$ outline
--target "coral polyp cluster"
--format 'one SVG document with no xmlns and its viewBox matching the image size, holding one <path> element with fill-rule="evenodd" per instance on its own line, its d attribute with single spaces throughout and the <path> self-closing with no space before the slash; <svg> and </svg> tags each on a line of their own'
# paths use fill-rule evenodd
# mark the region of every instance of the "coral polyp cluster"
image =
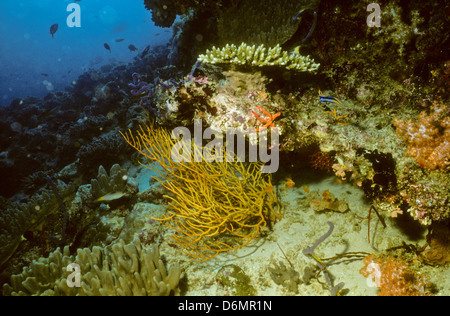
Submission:
<svg viewBox="0 0 450 316">
<path fill-rule="evenodd" d="M 405 121 L 394 117 L 393 123 L 397 128 L 396 132 L 398 136 L 408 143 L 408 147 L 404 155 L 414 157 L 419 165 L 433 170 L 438 168 L 445 169 L 449 167 L 450 163 L 450 127 L 449 106 L 435 102 L 432 106 L 430 115 L 423 111 L 419 114 L 417 123 L 411 120 Z"/>
</svg>

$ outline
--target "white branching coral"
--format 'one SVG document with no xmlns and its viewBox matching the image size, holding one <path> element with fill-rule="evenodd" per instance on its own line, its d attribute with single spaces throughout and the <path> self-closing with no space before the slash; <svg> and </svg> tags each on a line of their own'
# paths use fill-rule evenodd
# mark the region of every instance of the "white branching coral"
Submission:
<svg viewBox="0 0 450 316">
<path fill-rule="evenodd" d="M 213 46 L 211 50 L 207 50 L 205 54 L 199 55 L 198 61 L 214 64 L 223 63 L 233 63 L 233 64 L 257 66 L 279 66 L 303 72 L 308 72 L 317 70 L 320 64 L 316 64 L 309 56 L 303 56 L 296 52 L 291 52 L 283 51 L 279 44 L 274 47 L 268 48 L 263 44 L 250 46 L 244 43 L 239 46 L 232 44 L 228 44 L 224 47 L 220 49 Z"/>
</svg>

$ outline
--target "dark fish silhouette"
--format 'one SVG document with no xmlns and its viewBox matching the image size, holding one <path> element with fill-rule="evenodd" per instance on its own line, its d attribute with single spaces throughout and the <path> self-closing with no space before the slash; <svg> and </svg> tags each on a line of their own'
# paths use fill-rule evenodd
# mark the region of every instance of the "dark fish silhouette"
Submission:
<svg viewBox="0 0 450 316">
<path fill-rule="evenodd" d="M 115 42 L 121 42 L 125 40 L 126 39 L 121 38 L 120 39 L 116 39 Z"/>
<path fill-rule="evenodd" d="M 51 25 L 50 29 L 50 33 L 52 36 L 53 39 L 54 37 L 54 35 L 58 29 L 58 24 L 56 23 L 52 25 Z"/>
<path fill-rule="evenodd" d="M 109 45 L 110 44 L 104 43 L 105 50 L 106 49 L 110 51 L 111 54 L 111 49 Z"/>
<path fill-rule="evenodd" d="M 129 50 L 135 52 L 133 51 L 137 51 L 139 49 L 134 46 L 135 45 L 130 44 L 128 47 Z"/>
<path fill-rule="evenodd" d="M 42 76 L 48 77 L 49 75 L 46 73 L 41 73 Z"/>
<path fill-rule="evenodd" d="M 110 32 L 113 34 L 119 33 L 124 31 L 128 26 L 129 25 L 125 22 L 121 22 L 116 24 L 115 25 L 112 31 Z"/>
<path fill-rule="evenodd" d="M 39 115 L 38 114 L 38 119 L 40 120 L 44 118 L 46 118 L 55 113 L 55 111 L 61 107 L 61 104 L 59 104 L 52 108 L 46 110 Z"/>
<path fill-rule="evenodd" d="M 150 45 L 146 46 L 146 47 L 142 52 L 140 56 L 143 57 L 148 54 L 148 53 L 150 49 Z"/>
</svg>

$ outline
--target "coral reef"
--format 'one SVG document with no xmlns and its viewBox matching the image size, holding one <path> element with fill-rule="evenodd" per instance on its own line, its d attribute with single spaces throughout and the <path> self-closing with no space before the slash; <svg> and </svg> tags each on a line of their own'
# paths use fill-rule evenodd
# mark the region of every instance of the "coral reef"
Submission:
<svg viewBox="0 0 450 316">
<path fill-rule="evenodd" d="M 73 185 L 68 185 L 61 181 L 57 181 L 57 189 L 60 195 L 59 197 L 51 190 L 45 190 L 32 196 L 27 203 L 15 203 L 10 205 L 0 213 L 0 267 L 9 260 L 16 250 L 20 243 L 24 241 L 24 234 L 29 231 L 42 230 L 42 225 L 50 215 L 55 214 L 59 219 L 60 201 L 60 196 L 64 199 L 74 195 L 74 190 Z M 59 230 L 58 234 L 62 232 Z"/>
<path fill-rule="evenodd" d="M 216 48 L 214 46 L 204 54 L 199 55 L 198 60 L 202 62 L 215 64 L 230 63 L 240 65 L 247 65 L 260 67 L 267 66 L 279 66 L 298 71 L 309 72 L 317 70 L 319 66 L 308 56 L 302 56 L 298 53 L 294 52 L 290 53 L 283 51 L 280 45 L 268 48 L 263 44 L 250 46 L 244 43 L 240 44 L 242 45 L 237 46 L 233 44 L 227 44 L 221 49 Z"/>
<path fill-rule="evenodd" d="M 361 274 L 373 282 L 374 286 L 378 287 L 380 291 L 379 291 L 378 295 L 383 296 L 427 296 L 431 295 L 430 288 L 429 290 L 430 285 L 424 277 L 414 272 L 405 261 L 391 257 L 387 259 L 375 259 L 374 254 L 367 256 L 364 260 L 364 266 L 360 271 Z"/>
<path fill-rule="evenodd" d="M 97 247 L 78 249 L 76 255 L 70 255 L 69 248 L 65 247 L 62 252 L 59 248 L 48 257 L 33 261 L 29 267 L 25 267 L 22 273 L 11 277 L 11 284 L 4 284 L 3 289 L 3 295 L 41 295 L 45 296 L 62 295 L 72 296 L 73 295 L 87 296 L 98 295 L 102 296 L 121 295 L 146 295 L 157 296 L 173 294 L 179 294 L 178 286 L 180 275 L 180 269 L 178 263 L 173 263 L 167 270 L 160 256 L 158 246 L 143 247 L 138 239 L 126 245 L 122 240 L 106 248 Z M 70 264 L 77 264 L 80 269 L 80 286 L 69 286 L 69 280 L 72 270 L 66 269 Z"/>
<path fill-rule="evenodd" d="M 97 178 L 91 180 L 91 194 L 94 199 L 102 201 L 101 198 L 108 194 L 115 193 L 123 193 L 122 197 L 130 198 L 138 192 L 138 183 L 134 179 L 127 177 L 127 171 L 121 168 L 119 164 L 115 164 L 111 167 L 109 177 L 103 166 L 99 166 Z"/>
<path fill-rule="evenodd" d="M 432 106 L 429 115 L 424 110 L 419 114 L 417 123 L 411 120 L 405 121 L 401 119 L 395 118 L 393 122 L 397 129 L 396 131 L 398 136 L 407 142 L 408 147 L 405 153 L 406 156 L 414 157 L 419 165 L 433 170 L 437 168 L 447 170 L 450 165 L 450 109 L 448 105 L 442 104 L 435 102 Z"/>
<path fill-rule="evenodd" d="M 157 25 L 167 27 L 173 24 L 173 37 L 169 45 L 162 47 L 147 46 L 127 65 L 113 62 L 98 69 L 89 69 L 63 92 L 52 92 L 42 99 L 27 97 L 15 99 L 9 107 L 0 107 L 0 173 L 6 181 L 0 182 L 0 261 L 2 282 L 40 256 L 45 257 L 65 239 L 68 249 L 50 254 L 52 258 L 72 258 L 78 248 L 80 257 L 95 261 L 96 254 L 109 257 L 112 247 L 100 248 L 122 238 L 125 244 L 137 236 L 143 245 L 169 239 L 175 247 L 190 254 L 198 261 L 206 260 L 220 252 L 241 247 L 268 228 L 278 229 L 284 221 L 272 225 L 281 215 L 276 194 L 281 192 L 283 198 L 297 194 L 306 177 L 286 178 L 307 167 L 334 172 L 339 183 L 345 181 L 362 188 L 368 201 L 391 217 L 383 231 L 383 245 L 397 246 L 408 239 L 409 227 L 428 229 L 427 244 L 419 258 L 428 265 L 422 271 L 439 271 L 431 277 L 438 278 L 445 267 L 429 266 L 448 264 L 449 176 L 449 86 L 450 62 L 444 53 L 449 44 L 448 4 L 444 1 L 420 2 L 396 0 L 381 1 L 381 28 L 368 27 L 366 6 L 357 1 L 319 0 L 275 1 L 144 0 Z M 162 162 L 165 170 L 152 163 L 163 182 L 138 195 L 135 181 L 115 165 L 138 157 L 118 134 L 118 130 L 134 130 L 148 117 L 164 127 L 184 126 L 189 129 L 194 119 L 200 119 L 215 131 L 224 132 L 232 128 L 240 132 L 268 129 L 279 132 L 281 157 L 294 159 L 281 161 L 282 170 L 271 179 L 258 173 L 258 164 L 251 165 L 204 163 L 174 165 L 167 160 L 167 151 L 174 142 L 159 141 L 151 149 L 162 149 L 166 157 L 147 160 Z M 403 261 L 396 259 L 374 259 L 366 259 L 366 274 L 377 273 L 386 282 L 378 280 L 383 294 L 429 294 L 425 280 Z M 302 206 L 314 219 L 327 217 L 354 218 L 359 209 L 351 202 L 351 211 L 345 200 L 322 189 L 303 196 Z M 226 294 L 255 294 L 258 280 L 249 279 L 246 268 L 229 265 L 222 269 L 215 280 Z M 276 263 L 271 267 L 262 266 L 274 282 L 294 293 L 313 288 L 309 282 L 300 283 L 294 267 Z M 94 277 L 74 294 L 147 294 L 134 289 L 125 290 L 125 278 L 119 282 L 119 272 L 106 272 L 98 277 L 112 275 L 118 291 Z M 42 280 L 45 289 L 36 284 L 40 277 L 28 269 L 29 276 L 15 277 L 13 289 L 5 287 L 5 294 L 60 293 L 49 280 Z M 53 274 L 56 265 L 42 258 L 32 265 L 43 275 Z M 141 130 L 142 134 L 129 140 L 148 155 L 139 142 L 149 143 L 156 138 Z M 324 272 L 325 262 L 305 273 L 304 278 Z M 130 248 L 121 242 L 120 254 L 132 261 Z M 107 269 L 100 259 L 97 271 L 90 266 L 90 276 Z M 334 286 L 326 280 L 333 294 L 341 293 L 342 282 Z M 63 229 L 62 208 L 68 213 L 67 230 Z M 54 179 L 57 189 L 49 190 L 48 177 Z M 178 250 L 169 248 L 171 257 L 179 255 Z M 198 265 L 187 263 L 185 267 L 199 270 Z M 159 267 L 160 261 L 151 259 L 153 267 Z M 279 236 L 270 233 L 268 243 Z M 400 231 L 396 239 L 387 236 Z M 203 218 L 194 210 L 204 210 Z M 176 23 L 175 16 L 186 14 Z M 257 140 L 250 137 L 249 142 L 255 145 Z M 408 221 L 410 214 L 417 222 Z M 274 284 L 267 276 L 265 282 Z"/>
<path fill-rule="evenodd" d="M 102 165 L 108 168 L 117 163 L 123 162 L 126 157 L 130 153 L 129 148 L 127 148 L 116 131 L 110 131 L 92 139 L 90 142 L 80 146 L 76 156 L 79 160 L 79 169 L 83 171 L 83 174 L 93 177 L 99 165 Z"/>
</svg>

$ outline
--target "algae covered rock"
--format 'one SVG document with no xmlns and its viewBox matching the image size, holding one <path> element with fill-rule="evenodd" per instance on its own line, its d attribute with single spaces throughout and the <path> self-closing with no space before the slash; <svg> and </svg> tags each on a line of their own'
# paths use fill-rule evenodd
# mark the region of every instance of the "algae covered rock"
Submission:
<svg viewBox="0 0 450 316">
<path fill-rule="evenodd" d="M 238 266 L 234 264 L 229 264 L 222 267 L 218 272 L 216 276 L 217 281 L 219 282 L 230 295 L 245 296 L 252 296 L 257 294 L 256 289 L 252 286 L 251 281 L 247 274 Z"/>
</svg>

